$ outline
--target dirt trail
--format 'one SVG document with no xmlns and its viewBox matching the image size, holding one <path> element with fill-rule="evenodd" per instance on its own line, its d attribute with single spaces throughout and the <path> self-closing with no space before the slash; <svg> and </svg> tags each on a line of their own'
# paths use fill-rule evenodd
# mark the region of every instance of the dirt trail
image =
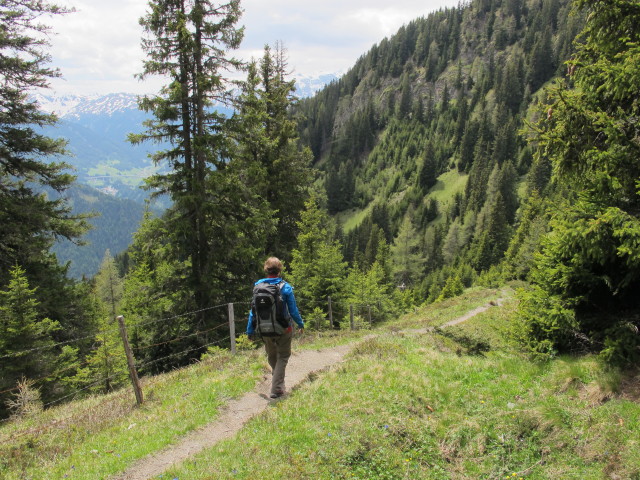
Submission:
<svg viewBox="0 0 640 480">
<path fill-rule="evenodd" d="M 271 400 L 269 397 L 271 377 L 266 375 L 255 389 L 236 400 L 229 402 L 225 407 L 220 418 L 208 425 L 188 434 L 177 443 L 140 460 L 123 473 L 112 478 L 116 480 L 146 480 L 158 476 L 175 464 L 180 463 L 222 440 L 232 437 L 253 417 L 265 410 L 270 403 L 283 400 Z M 289 390 L 305 381 L 311 374 L 324 370 L 343 361 L 344 357 L 356 344 L 350 344 L 321 350 L 293 352 L 286 370 L 286 383 Z M 446 323 L 443 327 L 454 325 L 462 322 L 488 309 L 492 304 L 477 308 L 458 318 Z M 427 328 L 407 331 L 407 333 L 425 333 L 434 329 Z"/>
</svg>

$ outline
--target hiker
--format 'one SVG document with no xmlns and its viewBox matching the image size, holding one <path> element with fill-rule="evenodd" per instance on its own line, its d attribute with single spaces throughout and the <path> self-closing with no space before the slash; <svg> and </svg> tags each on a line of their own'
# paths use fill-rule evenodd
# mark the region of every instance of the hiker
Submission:
<svg viewBox="0 0 640 480">
<path fill-rule="evenodd" d="M 254 292 L 251 310 L 249 316 L 246 333 L 252 339 L 257 332 L 264 342 L 269 364 L 272 369 L 272 381 L 270 398 L 278 398 L 285 394 L 285 369 L 291 354 L 291 345 L 293 334 L 293 320 L 297 324 L 300 334 L 304 329 L 304 323 L 296 304 L 292 286 L 280 278 L 283 266 L 280 260 L 275 257 L 270 257 L 265 261 L 264 270 L 267 277 L 257 281 L 254 285 Z"/>
</svg>

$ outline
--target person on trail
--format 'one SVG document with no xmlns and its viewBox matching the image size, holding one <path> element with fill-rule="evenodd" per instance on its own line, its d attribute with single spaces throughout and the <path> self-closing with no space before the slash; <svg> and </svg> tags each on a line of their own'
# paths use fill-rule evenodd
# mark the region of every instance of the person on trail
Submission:
<svg viewBox="0 0 640 480">
<path fill-rule="evenodd" d="M 291 354 L 291 346 L 293 334 L 293 321 L 297 326 L 300 334 L 304 329 L 304 322 L 298 310 L 292 286 L 280 278 L 283 267 L 281 261 L 275 257 L 270 257 L 265 261 L 264 268 L 266 277 L 257 281 L 254 285 L 254 295 L 248 321 L 246 333 L 252 339 L 257 332 L 262 338 L 264 342 L 269 364 L 272 369 L 272 381 L 270 398 L 278 398 L 285 394 L 285 369 Z M 256 293 L 261 289 L 270 285 L 275 286 L 274 296 L 279 296 L 277 300 L 282 306 L 273 306 L 274 317 L 277 309 L 283 325 L 275 325 L 275 319 L 271 318 L 274 328 L 264 319 L 265 315 L 263 311 L 259 311 L 256 303 L 260 302 L 257 295 L 269 296 L 268 294 Z"/>
</svg>

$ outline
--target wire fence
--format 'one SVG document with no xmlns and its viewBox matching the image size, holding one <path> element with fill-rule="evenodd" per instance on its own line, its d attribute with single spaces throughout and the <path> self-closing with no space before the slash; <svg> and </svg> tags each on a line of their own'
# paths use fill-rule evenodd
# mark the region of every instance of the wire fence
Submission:
<svg viewBox="0 0 640 480">
<path fill-rule="evenodd" d="M 174 359 L 184 359 L 204 353 L 211 347 L 229 348 L 234 355 L 236 351 L 236 338 L 245 333 L 236 334 L 236 326 L 246 324 L 246 320 L 237 321 L 234 312 L 234 306 L 245 307 L 251 306 L 249 302 L 236 302 L 216 305 L 201 309 L 156 319 L 129 322 L 128 329 L 140 329 L 218 309 L 227 308 L 227 321 L 220 320 L 218 324 L 212 327 L 178 334 L 170 338 L 144 344 L 138 343 L 127 352 L 128 346 L 125 340 L 127 333 L 118 326 L 103 329 L 97 334 L 82 336 L 77 338 L 0 355 L 0 360 L 16 359 L 48 349 L 54 349 L 96 339 L 99 334 L 104 338 L 109 335 L 115 335 L 118 330 L 123 337 L 125 352 L 133 359 L 129 363 L 129 371 L 135 391 L 136 387 L 132 372 L 149 371 L 151 366 Z M 317 309 L 305 317 L 305 328 L 314 330 L 335 329 L 353 329 L 370 328 L 380 317 L 380 305 L 357 304 L 333 301 L 329 296 L 324 309 Z M 74 389 L 42 405 L 45 409 L 65 401 L 80 396 L 102 384 L 107 385 L 117 380 L 120 385 L 127 373 L 121 370 L 115 373 L 104 376 L 98 379 L 93 378 Z M 66 373 L 87 367 L 93 361 L 85 357 L 84 361 L 29 380 L 29 386 L 42 385 L 63 378 Z M 158 347 L 169 346 L 183 342 L 187 344 L 184 349 L 148 359 L 140 358 L 136 359 L 135 353 L 144 358 L 146 350 L 155 349 L 158 354 Z M 205 337 L 228 328 L 228 335 L 211 341 L 188 343 L 194 339 Z M 0 395 L 18 392 L 22 387 L 17 386 L 0 391 Z M 0 424 L 11 420 L 11 418 L 0 419 Z"/>
</svg>

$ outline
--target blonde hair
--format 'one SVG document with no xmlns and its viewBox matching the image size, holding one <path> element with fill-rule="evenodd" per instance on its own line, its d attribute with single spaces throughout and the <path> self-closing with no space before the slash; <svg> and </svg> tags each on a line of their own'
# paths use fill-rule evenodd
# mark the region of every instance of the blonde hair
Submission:
<svg viewBox="0 0 640 480">
<path fill-rule="evenodd" d="M 264 264 L 264 270 L 266 274 L 273 275 L 278 275 L 282 272 L 283 266 L 281 261 L 276 257 L 269 257 Z"/>
</svg>

